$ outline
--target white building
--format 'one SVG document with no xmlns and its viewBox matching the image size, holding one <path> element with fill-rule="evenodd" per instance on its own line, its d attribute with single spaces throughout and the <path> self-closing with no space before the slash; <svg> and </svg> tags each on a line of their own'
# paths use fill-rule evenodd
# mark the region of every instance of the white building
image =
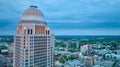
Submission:
<svg viewBox="0 0 120 67">
<path fill-rule="evenodd" d="M 81 47 L 80 52 L 84 55 L 89 55 L 92 51 L 92 45 L 84 45 L 82 46 Z"/>
<path fill-rule="evenodd" d="M 8 46 L 8 53 L 13 53 L 13 46 L 14 48 L 13 44 L 9 45 Z"/>
<path fill-rule="evenodd" d="M 53 54 L 54 42 L 55 44 L 54 40 L 54 36 L 50 34 L 50 30 L 47 26 L 47 24 L 44 19 L 44 17 L 42 13 L 37 7 L 38 6 L 30 6 L 30 8 L 26 10 L 23 14 L 22 19 L 19 21 L 17 30 L 17 34 L 15 36 L 14 41 L 14 45 L 16 46 L 14 46 L 13 67 L 54 67 L 54 56 Z"/>
<path fill-rule="evenodd" d="M 78 50 L 79 47 L 79 41 L 76 40 L 76 46 Z"/>
</svg>

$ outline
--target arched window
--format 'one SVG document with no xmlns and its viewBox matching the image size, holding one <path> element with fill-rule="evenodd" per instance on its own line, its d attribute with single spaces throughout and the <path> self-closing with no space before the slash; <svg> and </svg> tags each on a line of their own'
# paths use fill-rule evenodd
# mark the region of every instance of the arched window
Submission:
<svg viewBox="0 0 120 67">
<path fill-rule="evenodd" d="M 30 32 L 29 28 L 27 31 L 28 35 L 31 33 L 28 32 Z"/>
<path fill-rule="evenodd" d="M 31 30 L 31 35 L 32 33 L 32 28 Z"/>
<path fill-rule="evenodd" d="M 24 34 L 26 34 L 26 27 L 24 27 Z"/>
</svg>

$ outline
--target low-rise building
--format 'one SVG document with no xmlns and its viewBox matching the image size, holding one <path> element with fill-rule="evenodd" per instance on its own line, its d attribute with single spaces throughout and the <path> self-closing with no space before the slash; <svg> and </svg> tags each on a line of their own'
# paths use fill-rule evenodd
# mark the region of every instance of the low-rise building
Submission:
<svg viewBox="0 0 120 67">
<path fill-rule="evenodd" d="M 64 63 L 64 67 L 86 67 L 86 64 L 78 60 L 71 60 L 67 62 L 66 63 L 65 65 Z"/>
<path fill-rule="evenodd" d="M 84 45 L 82 46 L 81 47 L 80 52 L 84 55 L 89 55 L 92 51 L 92 45 Z"/>
<path fill-rule="evenodd" d="M 94 57 L 85 56 L 84 58 L 84 62 L 85 62 L 87 67 L 91 67 L 95 64 L 96 60 Z"/>
<path fill-rule="evenodd" d="M 113 63 L 113 61 L 99 61 L 94 64 L 97 65 L 105 67 L 112 67 Z"/>
</svg>

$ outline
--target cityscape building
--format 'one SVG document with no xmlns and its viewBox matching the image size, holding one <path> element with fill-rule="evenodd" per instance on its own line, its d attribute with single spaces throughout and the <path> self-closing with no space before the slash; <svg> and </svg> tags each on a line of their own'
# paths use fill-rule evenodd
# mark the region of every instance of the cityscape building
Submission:
<svg viewBox="0 0 120 67">
<path fill-rule="evenodd" d="M 13 62 L 13 67 L 54 67 L 54 56 L 53 51 L 55 42 L 54 39 L 54 35 L 50 34 L 50 29 L 47 25 L 46 21 L 44 20 L 44 16 L 42 12 L 39 10 L 37 6 L 31 5 L 30 8 L 25 11 L 22 16 L 22 19 L 19 21 L 16 35 L 14 37 L 14 45 Z"/>
</svg>

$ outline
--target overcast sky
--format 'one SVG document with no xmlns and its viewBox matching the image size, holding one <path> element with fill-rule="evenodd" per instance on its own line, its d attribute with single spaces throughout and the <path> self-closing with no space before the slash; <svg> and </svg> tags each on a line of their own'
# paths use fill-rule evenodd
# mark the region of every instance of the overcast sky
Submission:
<svg viewBox="0 0 120 67">
<path fill-rule="evenodd" d="M 22 17 L 22 13 L 27 9 L 28 9 L 30 5 L 37 5 L 38 7 L 43 13 L 45 17 L 45 19 L 48 25 L 51 29 L 53 34 L 60 35 L 120 35 L 120 0 L 0 0 L 0 35 L 12 35 L 16 34 L 16 30 L 17 28 L 18 22 L 21 18 Z"/>
</svg>

